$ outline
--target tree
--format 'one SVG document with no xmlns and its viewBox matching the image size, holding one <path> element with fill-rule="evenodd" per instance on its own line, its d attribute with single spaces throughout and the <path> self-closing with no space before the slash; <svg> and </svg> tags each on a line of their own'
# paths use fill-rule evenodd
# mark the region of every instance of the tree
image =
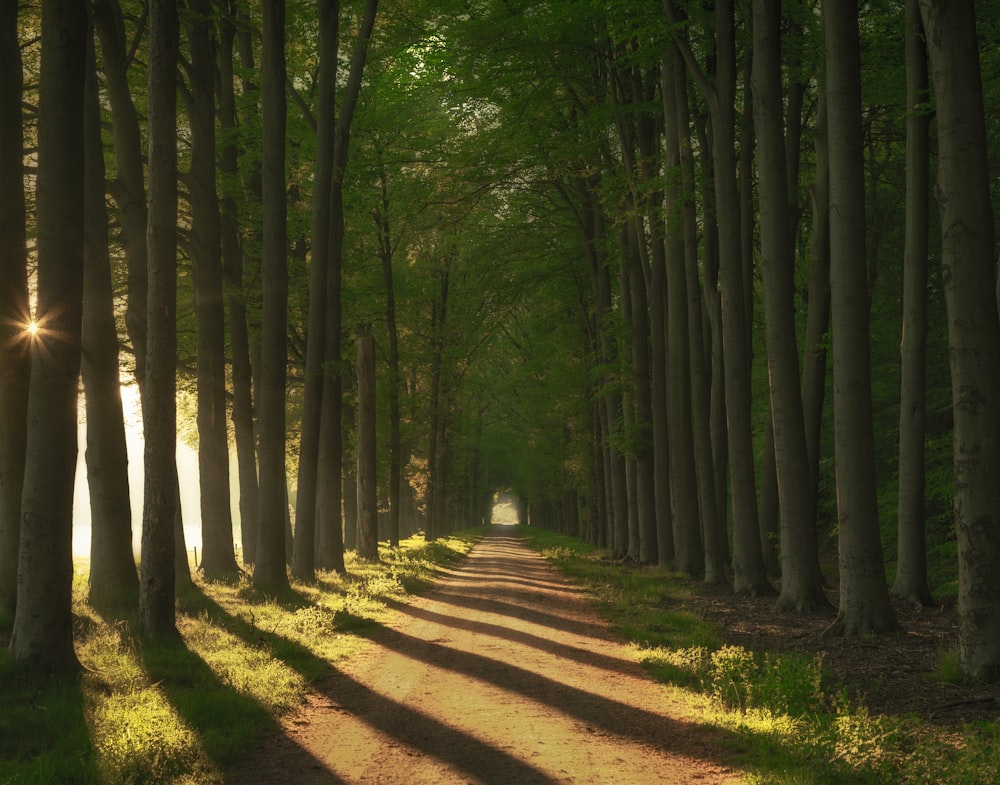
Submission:
<svg viewBox="0 0 1000 785">
<path fill-rule="evenodd" d="M 234 576 L 237 572 L 230 501 L 228 438 L 226 411 L 225 324 L 221 247 L 221 216 L 217 190 L 215 124 L 215 51 L 214 20 L 211 0 L 189 0 L 184 18 L 190 52 L 187 89 L 183 91 L 191 132 L 191 159 L 187 182 L 191 209 L 190 247 L 193 265 L 194 305 L 197 331 L 196 352 L 198 459 L 203 554 L 200 566 L 207 578 L 216 579 Z"/>
<path fill-rule="evenodd" d="M 973 677 L 989 680 L 1000 679 L 1000 617 L 995 613 L 1000 597 L 1000 570 L 996 570 L 996 555 L 1000 550 L 1000 487 L 995 474 L 1000 461 L 1000 332 L 995 285 L 996 246 L 990 194 L 985 122 L 976 22 L 972 4 L 920 0 L 920 8 L 930 60 L 937 112 L 939 159 L 936 188 L 941 220 L 943 285 L 948 319 L 948 335 L 954 427 L 954 516 L 958 544 L 960 657 L 964 670 Z"/>
<path fill-rule="evenodd" d="M 12 660 L 55 671 L 76 670 L 79 666 L 73 646 L 72 599 L 72 509 L 77 452 L 77 395 L 80 367 L 84 250 L 84 86 L 88 25 L 85 4 L 79 0 L 46 0 L 42 6 L 41 66 L 38 134 L 37 231 L 38 265 L 36 314 L 39 330 L 33 342 L 27 414 L 28 427 L 22 500 L 17 603 L 9 649 Z"/>
<path fill-rule="evenodd" d="M 358 420 L 357 439 L 357 553 L 360 558 L 378 561 L 378 523 L 377 512 L 375 406 L 375 342 L 370 328 L 363 328 L 359 333 L 357 341 Z"/>
<path fill-rule="evenodd" d="M 730 490 L 733 527 L 733 555 L 734 589 L 738 594 L 761 595 L 774 591 L 767 580 L 760 543 L 754 471 L 751 419 L 750 356 L 747 334 L 746 299 L 742 260 L 740 198 L 737 182 L 735 102 L 736 87 L 735 27 L 734 8 L 731 0 L 717 1 L 715 18 L 717 68 L 714 82 L 710 80 L 682 39 L 679 47 L 686 64 L 708 104 L 712 119 L 712 157 L 717 215 L 721 311 L 726 415 L 728 427 L 728 457 L 730 469 Z M 668 15 L 674 20 L 672 5 L 666 4 Z"/>
<path fill-rule="evenodd" d="M 926 368 L 929 202 L 929 128 L 931 119 L 926 106 L 929 96 L 927 56 L 918 0 L 907 0 L 905 26 L 907 88 L 906 151 L 906 216 L 903 270 L 903 321 L 900 351 L 901 370 L 898 470 L 899 478 L 898 495 L 899 499 L 897 565 L 892 593 L 920 605 L 929 605 L 933 599 L 928 585 L 925 523 L 926 511 L 925 498 Z"/>
<path fill-rule="evenodd" d="M 85 216 L 86 222 L 83 294 L 81 368 L 86 399 L 86 460 L 91 508 L 90 601 L 96 608 L 134 608 L 138 600 L 138 578 L 133 554 L 128 459 L 121 393 L 118 334 L 115 320 L 111 263 L 108 247 L 108 217 L 105 196 L 105 170 L 96 64 L 92 36 L 88 39 L 85 118 Z"/>
<path fill-rule="evenodd" d="M 262 98 L 264 155 L 262 163 L 263 216 L 261 350 L 258 399 L 260 499 L 257 550 L 253 582 L 261 589 L 274 594 L 289 590 L 285 561 L 285 519 L 288 507 L 286 500 L 285 436 L 286 336 L 288 285 L 287 256 L 287 207 L 285 169 L 286 115 L 285 0 L 275 0 L 263 6 Z"/>
<path fill-rule="evenodd" d="M 815 523 L 815 501 L 810 486 L 799 374 L 794 313 L 793 260 L 789 230 L 785 148 L 780 69 L 780 6 L 777 0 L 753 0 L 753 67 L 752 74 L 754 121 L 757 132 L 760 215 L 760 243 L 771 410 L 780 506 L 782 584 L 776 607 L 780 610 L 808 611 L 827 605 L 819 570 Z"/>
<path fill-rule="evenodd" d="M 0 617 L 14 615 L 17 591 L 17 567 L 21 519 L 21 499 L 24 471 L 30 353 L 28 326 L 30 322 L 26 251 L 22 109 L 22 68 L 18 36 L 18 3 L 2 3 L 0 7 Z"/>
<path fill-rule="evenodd" d="M 830 633 L 846 635 L 868 635 L 897 629 L 885 580 L 877 508 L 867 288 L 865 190 L 861 119 L 860 46 L 857 9 L 846 3 L 823 2 L 823 21 L 825 34 L 830 176 L 830 275 L 833 346 L 834 404 L 840 581 L 840 604 L 838 618 Z"/>
<path fill-rule="evenodd" d="M 177 231 L 177 142 L 176 88 L 179 36 L 179 25 L 176 4 L 168 0 L 151 0 L 148 66 L 149 199 L 147 237 L 148 276 L 145 367 L 140 375 L 145 385 L 143 408 L 145 484 L 140 579 L 139 627 L 151 638 L 173 637 L 176 633 L 175 606 L 175 519 L 179 505 L 176 466 L 176 369 Z"/>
</svg>

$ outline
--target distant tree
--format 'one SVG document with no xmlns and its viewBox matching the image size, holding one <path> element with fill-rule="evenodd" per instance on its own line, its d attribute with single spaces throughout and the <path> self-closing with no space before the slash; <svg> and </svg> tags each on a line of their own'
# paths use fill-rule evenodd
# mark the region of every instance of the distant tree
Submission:
<svg viewBox="0 0 1000 785">
<path fill-rule="evenodd" d="M 27 269 L 24 184 L 22 106 L 22 67 L 18 34 L 18 3 L 0 3 L 0 616 L 13 616 L 17 592 L 17 568 L 21 519 L 21 500 L 24 471 L 30 355 L 27 327 L 30 320 Z"/>
<path fill-rule="evenodd" d="M 906 145 L 906 216 L 903 270 L 903 319 L 901 347 L 901 370 L 898 469 L 899 481 L 897 569 L 892 593 L 915 603 L 928 606 L 932 599 L 927 577 L 925 480 L 926 476 L 926 369 L 929 199 L 930 192 L 929 85 L 927 54 L 918 0 L 907 0 L 905 26 L 907 88 Z"/>
<path fill-rule="evenodd" d="M 176 4 L 170 0 L 151 0 L 148 66 L 149 203 L 147 236 L 148 280 L 146 330 L 146 365 L 142 375 L 145 386 L 143 405 L 145 487 L 140 578 L 139 626 L 149 637 L 160 638 L 176 635 L 175 596 L 175 524 L 179 505 L 176 465 L 176 340 L 177 258 L 177 122 L 176 97 L 179 27 Z"/>
<path fill-rule="evenodd" d="M 96 607 L 134 609 L 138 601 L 138 579 L 133 551 L 128 460 L 121 391 L 118 334 L 115 318 L 111 262 L 108 247 L 108 216 L 106 204 L 104 150 L 93 37 L 88 40 L 85 118 L 85 199 L 86 235 L 82 327 L 82 355 L 81 368 L 86 400 L 86 461 L 91 513 L 91 539 L 89 600 Z"/>
<path fill-rule="evenodd" d="M 32 364 L 27 413 L 28 430 L 22 501 L 17 603 L 10 645 L 11 660 L 57 672 L 79 668 L 73 644 L 72 593 L 72 513 L 77 452 L 77 405 L 80 364 L 84 255 L 84 92 L 88 22 L 83 0 L 45 0 L 42 5 L 41 68 L 39 95 L 37 202 L 37 317 L 40 330 L 32 345 Z"/>
<path fill-rule="evenodd" d="M 286 117 L 285 0 L 275 0 L 263 6 L 262 98 L 264 155 L 262 169 L 263 213 L 261 352 L 258 395 L 260 499 L 257 550 L 253 581 L 256 586 L 268 592 L 279 593 L 289 589 L 285 555 L 285 518 L 288 510 L 285 459 L 285 427 L 286 349 L 288 282 L 286 239 L 287 235 L 287 206 L 285 168 Z"/>
<path fill-rule="evenodd" d="M 948 335 L 954 423 L 954 512 L 958 546 L 959 576 L 958 600 L 961 662 L 967 674 L 990 681 L 1000 680 L 1000 575 L 995 558 L 1000 551 L 1000 487 L 995 469 L 1000 463 L 1000 328 L 997 311 L 995 229 L 990 193 L 985 120 L 976 20 L 972 3 L 919 0 L 931 67 L 937 115 L 939 153 L 936 191 L 941 220 L 943 285 L 948 319 Z"/>
<path fill-rule="evenodd" d="M 867 287 L 865 189 L 861 104 L 860 45 L 857 10 L 851 3 L 825 1 L 822 8 L 825 37 L 830 173 L 830 273 L 833 350 L 834 405 L 840 584 L 839 617 L 829 632 L 844 635 L 867 635 L 892 631 L 898 627 L 889 599 L 884 570 L 878 516 L 872 402 L 868 291 Z"/>
<path fill-rule="evenodd" d="M 369 327 L 360 331 L 357 341 L 358 426 L 357 431 L 357 551 L 359 558 L 378 561 L 378 529 L 376 472 L 377 467 L 376 444 L 375 340 Z"/>
</svg>

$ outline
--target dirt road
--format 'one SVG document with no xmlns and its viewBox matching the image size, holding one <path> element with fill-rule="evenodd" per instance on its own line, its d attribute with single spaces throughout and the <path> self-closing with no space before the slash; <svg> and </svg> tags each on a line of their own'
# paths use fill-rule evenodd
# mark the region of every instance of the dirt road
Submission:
<svg viewBox="0 0 1000 785">
<path fill-rule="evenodd" d="M 736 772 L 727 765 L 723 734 L 690 723 L 662 688 L 651 682 L 576 589 L 517 538 L 510 527 L 497 527 L 462 562 L 450 569 L 431 592 L 400 608 L 399 623 L 377 634 L 363 655 L 344 665 L 318 688 L 303 711 L 286 722 L 283 732 L 269 739 L 247 766 L 227 781 L 232 785 L 341 785 L 518 785 L 559 783 L 621 785 L 739 782 Z"/>
</svg>

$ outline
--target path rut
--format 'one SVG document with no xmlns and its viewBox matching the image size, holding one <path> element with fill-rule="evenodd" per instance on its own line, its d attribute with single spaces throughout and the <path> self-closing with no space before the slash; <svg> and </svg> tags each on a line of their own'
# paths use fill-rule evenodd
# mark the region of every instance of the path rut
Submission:
<svg viewBox="0 0 1000 785">
<path fill-rule="evenodd" d="M 398 608 L 398 622 L 378 632 L 362 654 L 343 664 L 311 694 L 303 710 L 285 722 L 281 732 L 269 737 L 248 763 L 226 780 L 229 785 L 341 785 L 505 785 L 737 783 L 740 778 L 731 764 L 733 749 L 723 732 L 694 724 L 664 688 L 651 681 L 577 588 L 518 538 L 511 527 L 497 527 L 439 579 L 432 591 Z"/>
</svg>

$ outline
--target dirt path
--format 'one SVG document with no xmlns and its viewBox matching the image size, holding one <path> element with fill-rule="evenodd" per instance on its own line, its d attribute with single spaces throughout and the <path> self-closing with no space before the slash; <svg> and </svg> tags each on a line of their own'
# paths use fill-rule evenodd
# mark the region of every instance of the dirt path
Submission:
<svg viewBox="0 0 1000 785">
<path fill-rule="evenodd" d="M 321 684 L 304 709 L 262 747 L 245 768 L 227 781 L 232 785 L 294 784 L 299 785 L 447 785 L 517 785 L 559 783 L 627 784 L 736 783 L 740 778 L 726 763 L 724 734 L 691 724 L 662 688 L 651 682 L 576 589 L 505 527 L 498 527 L 438 582 L 434 590 L 409 605 L 399 605 L 399 623 L 377 635 L 367 650 Z"/>
</svg>

